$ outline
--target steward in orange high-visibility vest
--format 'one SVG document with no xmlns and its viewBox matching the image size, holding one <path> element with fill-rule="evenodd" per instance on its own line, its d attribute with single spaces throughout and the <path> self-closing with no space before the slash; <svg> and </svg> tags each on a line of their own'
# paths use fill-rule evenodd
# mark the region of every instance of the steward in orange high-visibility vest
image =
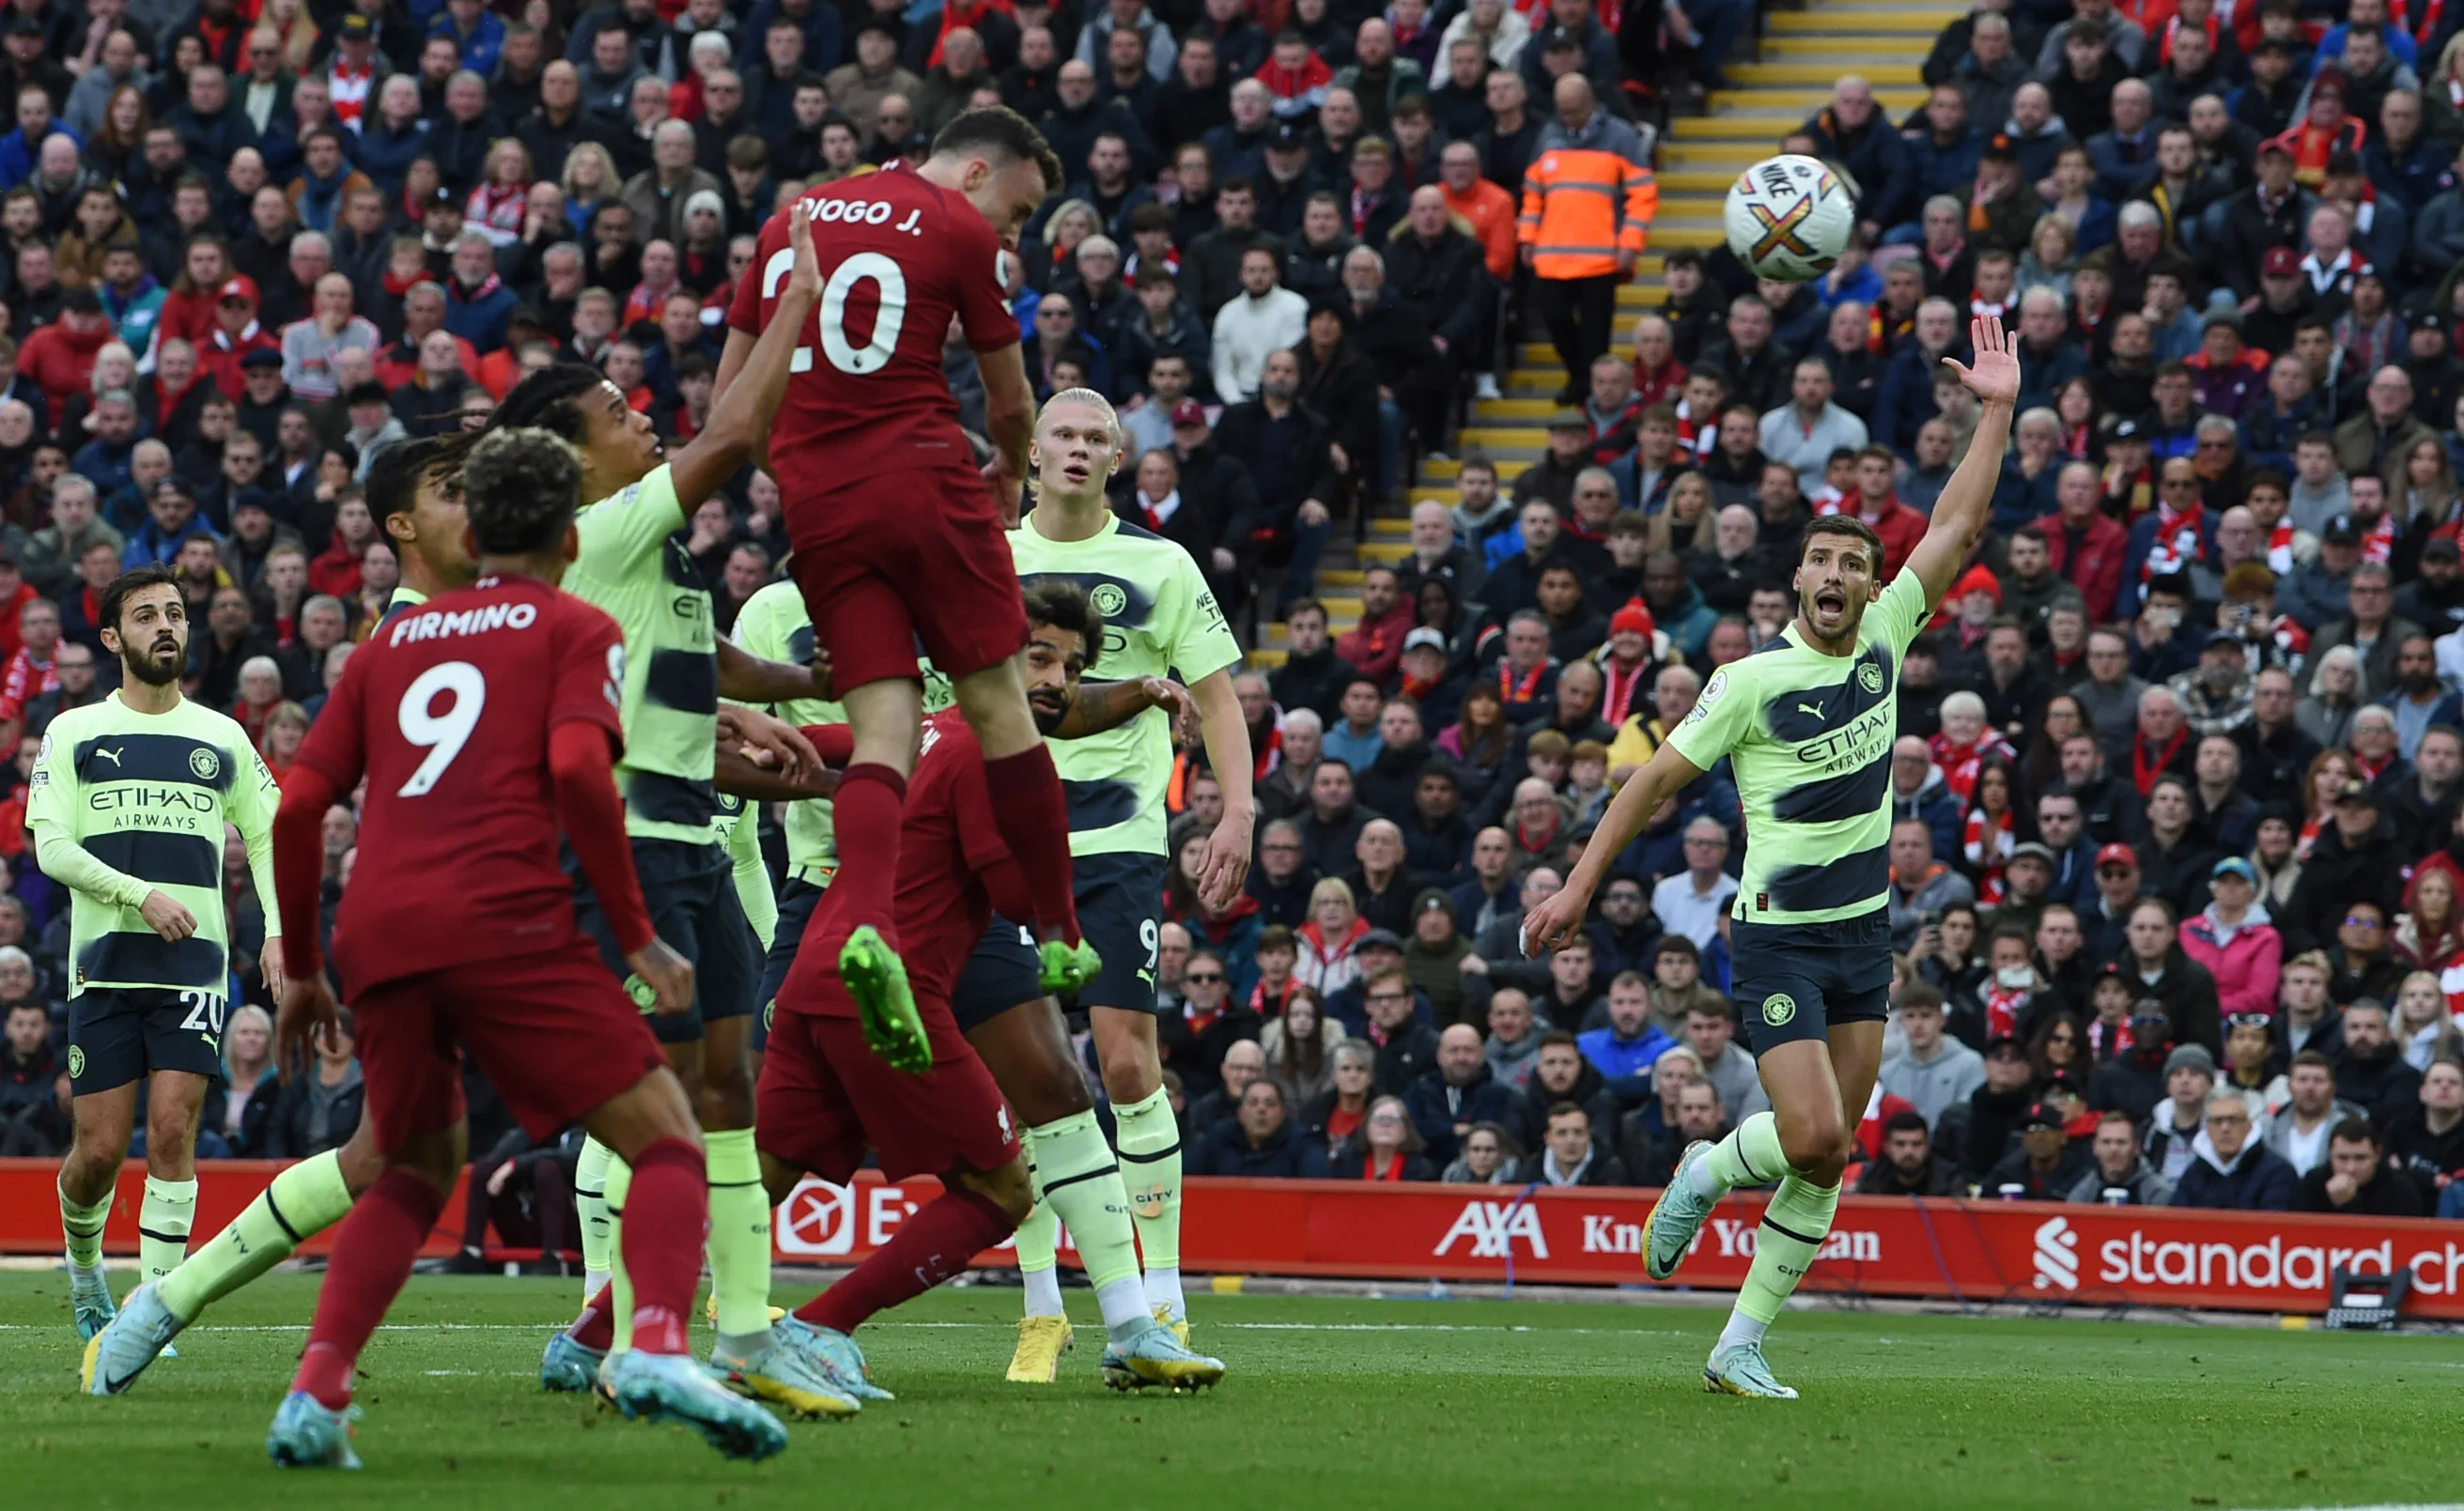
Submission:
<svg viewBox="0 0 2464 1511">
<path fill-rule="evenodd" d="M 1560 120 L 1545 127 L 1525 176 L 1517 240 L 1531 251 L 1531 270 L 1542 279 L 1571 279 L 1620 274 L 1619 252 L 1640 256 L 1657 208 L 1658 191 L 1645 146 L 1634 128 L 1595 106 L 1591 120 L 1578 131 L 1569 131 Z"/>
</svg>

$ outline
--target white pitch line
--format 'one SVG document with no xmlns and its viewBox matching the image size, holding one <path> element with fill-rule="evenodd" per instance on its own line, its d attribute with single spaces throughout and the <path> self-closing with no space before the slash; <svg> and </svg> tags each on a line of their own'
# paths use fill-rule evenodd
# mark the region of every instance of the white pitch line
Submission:
<svg viewBox="0 0 2464 1511">
<path fill-rule="evenodd" d="M 1488 1333 L 1632 1337 L 1639 1336 L 1687 1337 L 1695 1334 L 1674 1329 L 1539 1328 L 1521 1325 L 1415 1324 L 1394 1323 L 1316 1324 L 1285 1322 L 1219 1322 L 1201 1319 L 1207 1327 L 1239 1330 L 1340 1333 Z M 534 1325 L 392 1324 L 379 1325 L 378 1331 L 415 1333 L 460 1332 L 497 1332 L 544 1333 L 558 1330 L 562 1324 L 546 1322 Z M 886 1321 L 869 1326 L 923 1330 L 1015 1330 L 1008 1323 L 957 1321 Z M 184 1333 L 296 1333 L 309 1331 L 308 1324 L 292 1325 L 206 1325 L 183 1328 Z M 55 1330 L 43 1325 L 0 1325 L 0 1332 Z M 2464 1511 L 2464 1506 L 2432 1508 L 2407 1508 L 2403 1511 Z"/>
</svg>

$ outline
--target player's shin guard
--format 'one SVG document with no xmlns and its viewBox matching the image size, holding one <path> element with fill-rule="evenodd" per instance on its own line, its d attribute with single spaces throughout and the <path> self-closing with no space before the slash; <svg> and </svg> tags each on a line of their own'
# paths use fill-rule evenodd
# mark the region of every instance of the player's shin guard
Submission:
<svg viewBox="0 0 2464 1511">
<path fill-rule="evenodd" d="M 58 1194 L 66 1261 L 73 1271 L 91 1273 L 99 1269 L 102 1236 L 114 1201 L 114 1193 L 108 1192 L 93 1205 L 77 1205 L 60 1187 Z"/>
<path fill-rule="evenodd" d="M 1049 1229 L 1066 1223 L 1097 1295 L 1110 1336 L 1116 1342 L 1134 1336 L 1151 1319 L 1141 1280 L 1127 1187 L 1091 1109 L 1028 1130 L 1028 1143 L 1034 1156 L 1039 1195 L 1038 1214 L 1050 1214 L 1042 1252 L 1047 1276 L 1052 1273 L 1054 1236 Z M 1019 1259 L 1023 1273 L 1029 1259 L 1022 1241 Z M 1056 1286 L 1050 1314 L 1060 1314 Z"/>
<path fill-rule="evenodd" d="M 1144 1266 L 1146 1301 L 1151 1308 L 1162 1308 L 1170 1321 L 1183 1321 L 1187 1313 L 1179 1281 L 1182 1151 L 1177 1127 L 1166 1091 L 1159 1087 L 1146 1099 L 1114 1108 L 1116 1141 Z"/>
<path fill-rule="evenodd" d="M 193 1223 L 198 1189 L 197 1180 L 167 1181 L 149 1176 L 146 1180 L 140 1216 L 140 1247 L 143 1277 L 145 1281 L 158 1281 L 183 1264 Z"/>
<path fill-rule="evenodd" d="M 597 1295 L 608 1282 L 613 1243 L 605 1193 L 605 1183 L 613 1153 L 605 1144 L 587 1135 L 576 1159 L 574 1181 L 576 1205 L 581 1226 L 581 1244 L 585 1273 L 583 1291 L 586 1300 Z"/>
<path fill-rule="evenodd" d="M 1065 1316 L 1057 1266 L 1057 1247 L 1061 1220 L 1049 1205 L 1040 1198 L 1014 1235 L 1014 1250 L 1021 1272 L 1024 1296 L 1023 1314 L 1029 1316 Z M 1034 1149 L 1035 1129 L 1027 1132 L 1030 1153 Z"/>
<path fill-rule="evenodd" d="M 1715 1145 L 1707 1156 L 1697 1160 L 1690 1173 L 1697 1194 L 1713 1199 L 1734 1188 L 1767 1185 L 1791 1174 L 1781 1145 L 1773 1112 L 1762 1111 L 1749 1117 Z"/>
<path fill-rule="evenodd" d="M 1759 1224 L 1753 1259 L 1720 1344 L 1758 1343 L 1814 1260 L 1829 1232 L 1840 1196 L 1840 1186 L 1817 1187 L 1793 1172 L 1782 1178 Z"/>
<path fill-rule="evenodd" d="M 1082 938 L 1075 913 L 1067 803 L 1046 746 L 1040 741 L 1024 751 L 997 760 L 987 759 L 983 766 L 995 824 L 1006 847 L 1024 872 L 1035 898 L 1037 933 L 1075 946 Z"/>
<path fill-rule="evenodd" d="M 747 1356 L 766 1345 L 770 1329 L 768 1313 L 771 1258 L 770 1209 L 762 1183 L 754 1129 L 706 1130 L 709 1231 L 708 1247 L 720 1347 L 733 1355 Z"/>
<path fill-rule="evenodd" d="M 667 1139 L 641 1150 L 631 1169 L 626 1207 L 634 1216 L 623 1234 L 623 1270 L 634 1296 L 622 1317 L 629 1325 L 630 1346 L 651 1353 L 683 1353 L 687 1345 L 687 1317 L 700 1270 L 700 1238 L 711 1221 L 705 1193 L 706 1169 L 704 1153 L 682 1140 Z M 757 1301 L 756 1318 L 767 1320 Z"/>
<path fill-rule="evenodd" d="M 848 1335 L 873 1315 L 922 1294 L 965 1269 L 975 1255 L 997 1244 L 1014 1231 L 1014 1221 L 1001 1206 L 973 1191 L 954 1185 L 901 1224 L 891 1240 L 846 1276 L 794 1312 L 803 1322 Z"/>
<path fill-rule="evenodd" d="M 891 902 L 899 852 L 901 815 L 907 788 L 906 778 L 891 767 L 875 763 L 858 763 L 843 772 L 833 800 L 832 817 L 841 866 L 829 884 L 833 895 L 845 895 L 852 924 L 872 926 L 894 949 L 897 941 L 892 924 Z"/>
<path fill-rule="evenodd" d="M 443 1194 L 415 1173 L 389 1168 L 353 1208 L 338 1234 L 319 1295 L 309 1341 L 291 1389 L 307 1392 L 331 1411 L 348 1406 L 356 1359 L 409 1275 L 420 1247 L 442 1207 Z"/>
<path fill-rule="evenodd" d="M 608 1349 L 611 1353 L 624 1351 L 632 1346 L 632 1320 L 636 1296 L 624 1252 L 625 1235 L 624 1220 L 633 1171 L 620 1159 L 611 1158 L 605 1189 L 610 1222 L 610 1282 L 604 1301 L 611 1319 Z"/>
<path fill-rule="evenodd" d="M 341 1172 L 339 1150 L 330 1150 L 286 1167 L 235 1218 L 160 1281 L 156 1293 L 167 1310 L 184 1324 L 194 1321 L 207 1306 L 253 1281 L 291 1255 L 297 1245 L 347 1216 L 354 1201 Z"/>
</svg>

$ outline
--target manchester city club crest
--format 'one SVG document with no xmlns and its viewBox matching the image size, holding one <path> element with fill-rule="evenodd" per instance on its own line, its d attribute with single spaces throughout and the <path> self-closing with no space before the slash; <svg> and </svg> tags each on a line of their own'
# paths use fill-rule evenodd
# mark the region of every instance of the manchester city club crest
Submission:
<svg viewBox="0 0 2464 1511">
<path fill-rule="evenodd" d="M 69 1050 L 68 1066 L 73 1081 L 83 1075 L 86 1058 L 81 1046 L 72 1045 Z"/>
<path fill-rule="evenodd" d="M 654 986 L 638 974 L 632 974 L 627 976 L 624 984 L 624 990 L 640 1012 L 647 1014 L 655 1010 L 657 998 L 657 994 Z"/>
<path fill-rule="evenodd" d="M 1774 994 L 1765 999 L 1761 1008 L 1761 1015 L 1767 1025 L 1776 1027 L 1786 1025 L 1795 1015 L 1796 1005 L 1792 997 L 1785 994 Z"/>
<path fill-rule="evenodd" d="M 202 780 L 211 781 L 219 775 L 221 759 L 211 749 L 200 747 L 190 753 L 188 763 L 193 774 Z"/>
<path fill-rule="evenodd" d="M 1881 667 L 1869 662 L 1859 668 L 1858 674 L 1859 685 L 1869 694 L 1881 692 L 1884 679 Z"/>
<path fill-rule="evenodd" d="M 1090 602 L 1096 612 L 1109 621 L 1120 615 L 1128 606 L 1127 593 L 1118 585 L 1108 581 L 1094 586 L 1090 594 Z"/>
</svg>

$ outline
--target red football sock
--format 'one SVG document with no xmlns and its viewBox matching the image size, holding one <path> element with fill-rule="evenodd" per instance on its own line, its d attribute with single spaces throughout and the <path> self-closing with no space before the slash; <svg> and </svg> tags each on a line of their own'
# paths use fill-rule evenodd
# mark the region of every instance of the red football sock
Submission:
<svg viewBox="0 0 2464 1511">
<path fill-rule="evenodd" d="M 409 1275 L 420 1247 L 442 1209 L 443 1197 L 434 1188 L 406 1169 L 389 1168 L 354 1206 L 339 1231 L 319 1296 L 308 1345 L 291 1389 L 309 1392 L 327 1408 L 339 1411 L 349 1404 L 356 1359 Z"/>
<path fill-rule="evenodd" d="M 699 1149 L 678 1138 L 653 1142 L 630 1161 L 632 1175 L 622 1234 L 623 1259 L 635 1292 L 634 1347 L 649 1354 L 687 1352 L 687 1317 L 699 1275 L 708 1224 L 705 1155 Z"/>
<path fill-rule="evenodd" d="M 810 1324 L 847 1333 L 879 1312 L 909 1301 L 964 1270 L 975 1255 L 993 1246 L 1015 1231 L 1016 1223 L 990 1199 L 960 1187 L 953 1187 L 903 1222 L 890 1241 L 847 1275 L 797 1310 L 795 1316 Z"/>
<path fill-rule="evenodd" d="M 894 949 L 897 941 L 893 928 L 892 903 L 899 855 L 900 821 L 908 781 L 892 768 L 875 762 L 851 765 L 842 774 L 833 801 L 833 819 L 840 867 L 831 881 L 831 889 L 847 896 L 850 927 L 871 924 Z"/>
<path fill-rule="evenodd" d="M 612 1347 L 613 1325 L 612 1285 L 603 1285 L 600 1290 L 590 1296 L 577 1321 L 567 1329 L 568 1335 L 579 1345 L 604 1353 Z"/>
<path fill-rule="evenodd" d="M 1065 797 L 1047 748 L 1041 742 L 1010 757 L 986 760 L 984 768 L 994 821 L 1004 843 L 1024 873 L 1036 898 L 1038 931 L 1047 935 L 1057 932 L 1065 942 L 1074 945 L 1081 939 L 1074 906 L 1068 821 Z"/>
</svg>

